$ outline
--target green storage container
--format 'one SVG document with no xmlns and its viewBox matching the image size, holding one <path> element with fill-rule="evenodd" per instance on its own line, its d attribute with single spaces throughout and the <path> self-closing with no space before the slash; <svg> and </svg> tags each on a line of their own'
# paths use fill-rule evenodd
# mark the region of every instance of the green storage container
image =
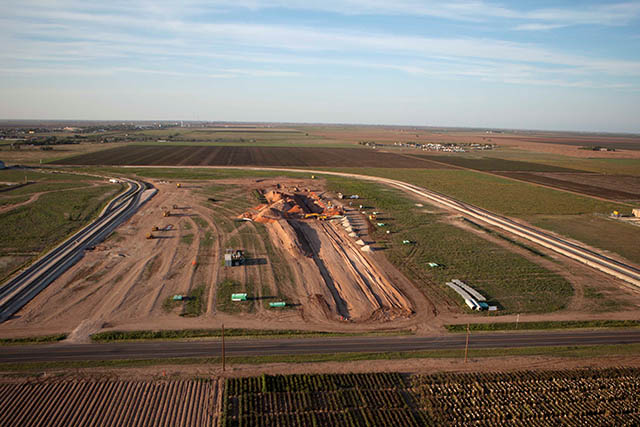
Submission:
<svg viewBox="0 0 640 427">
<path fill-rule="evenodd" d="M 234 293 L 233 295 L 232 293 L 231 300 L 234 301 L 246 301 L 247 299 L 247 293 Z"/>
<path fill-rule="evenodd" d="M 286 306 L 286 302 L 273 302 L 269 303 L 269 306 L 273 308 L 278 308 L 284 307 Z"/>
</svg>

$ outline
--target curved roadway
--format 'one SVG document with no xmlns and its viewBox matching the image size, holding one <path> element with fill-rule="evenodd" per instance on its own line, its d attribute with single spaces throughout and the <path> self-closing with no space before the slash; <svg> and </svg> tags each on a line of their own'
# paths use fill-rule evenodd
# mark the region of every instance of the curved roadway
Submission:
<svg viewBox="0 0 640 427">
<path fill-rule="evenodd" d="M 138 208 L 141 195 L 147 185 L 136 181 L 127 179 L 128 189 L 108 203 L 97 219 L 77 232 L 65 241 L 43 256 L 3 285 L 0 289 L 0 323 L 8 319 L 76 262 L 80 259 L 85 249 L 101 241 Z"/>
<path fill-rule="evenodd" d="M 372 181 L 389 185 L 421 197 L 429 201 L 455 210 L 461 213 L 502 229 L 592 267 L 640 288 L 640 269 L 636 266 L 621 262 L 590 250 L 578 244 L 532 227 L 523 225 L 510 219 L 440 193 L 401 181 L 373 176 L 320 170 L 283 168 L 241 167 L 213 167 L 209 168 L 256 170 L 266 170 L 337 176 Z"/>
</svg>

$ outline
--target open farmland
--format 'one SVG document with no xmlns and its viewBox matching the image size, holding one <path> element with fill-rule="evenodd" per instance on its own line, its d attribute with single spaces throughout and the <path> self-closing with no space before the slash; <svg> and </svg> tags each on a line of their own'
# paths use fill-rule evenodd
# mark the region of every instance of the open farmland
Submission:
<svg viewBox="0 0 640 427">
<path fill-rule="evenodd" d="M 147 146 L 135 145 L 110 149 L 103 151 L 59 160 L 57 164 L 74 165 L 138 165 L 171 166 L 292 166 L 300 167 L 351 166 L 397 168 L 442 168 L 446 166 L 415 158 L 410 158 L 395 154 L 385 153 L 363 148 L 270 147 L 212 146 L 167 146 L 151 145 Z"/>
<path fill-rule="evenodd" d="M 508 177 L 583 194 L 598 197 L 624 202 L 640 200 L 640 177 L 629 176 L 574 173 L 537 173 L 512 171 L 510 172 L 498 172 L 498 174 Z"/>
<path fill-rule="evenodd" d="M 37 382 L 9 381 L 0 382 L 0 404 L 4 408 L 0 413 L 0 426 L 93 426 L 97 425 L 130 426 L 200 426 L 211 425 L 215 419 L 216 407 L 216 395 L 218 384 L 216 380 L 159 380 L 153 381 L 72 379 L 59 381 L 54 380 Z"/>
<path fill-rule="evenodd" d="M 437 425 L 596 425 L 605 420 L 607 424 L 634 425 L 640 422 L 640 372 L 636 369 L 583 370 L 470 374 L 443 374 L 407 376 L 399 374 L 280 375 L 230 379 L 226 380 L 220 426 L 259 425 L 299 426 L 304 425 L 391 425 L 404 426 Z"/>
<path fill-rule="evenodd" d="M 421 158 L 460 167 L 484 171 L 522 171 L 545 172 L 577 172 L 576 170 L 562 167 L 538 163 L 487 157 L 468 157 L 444 155 L 429 155 L 422 154 L 414 156 Z"/>
</svg>

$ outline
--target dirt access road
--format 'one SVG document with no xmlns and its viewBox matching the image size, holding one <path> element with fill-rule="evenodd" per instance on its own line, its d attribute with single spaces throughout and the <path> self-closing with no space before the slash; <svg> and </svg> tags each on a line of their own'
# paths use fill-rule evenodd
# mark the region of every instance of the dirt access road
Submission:
<svg viewBox="0 0 640 427">
<path fill-rule="evenodd" d="M 299 188 L 296 199 L 313 190 L 323 194 L 321 181 L 284 179 L 270 180 L 236 179 L 211 182 L 183 182 L 179 189 L 175 182 L 153 181 L 158 193 L 106 241 L 85 254 L 84 258 L 41 293 L 11 319 L 0 326 L 2 336 L 20 336 L 67 332 L 71 342 L 88 342 L 90 334 L 105 329 L 172 329 L 229 327 L 355 331 L 412 327 L 419 323 L 427 325 L 434 308 L 400 273 L 383 260 L 383 254 L 363 251 L 340 222 L 303 217 L 312 210 L 300 205 L 300 215 L 262 224 L 237 219 L 243 210 L 256 204 L 252 192 L 256 190 L 266 192 L 278 188 Z M 239 286 L 238 291 L 251 289 L 250 301 L 229 311 L 219 300 L 218 284 L 229 279 Z M 228 247 L 243 248 L 250 254 L 249 262 L 239 267 L 222 266 L 223 254 Z M 200 287 L 205 287 L 197 314 L 189 312 L 188 303 L 172 303 L 173 295 L 190 295 Z M 292 302 L 293 309 L 272 311 L 267 304 L 278 296 Z M 357 211 L 348 211 L 352 230 L 365 223 Z M 290 277 L 278 272 L 283 260 Z"/>
</svg>

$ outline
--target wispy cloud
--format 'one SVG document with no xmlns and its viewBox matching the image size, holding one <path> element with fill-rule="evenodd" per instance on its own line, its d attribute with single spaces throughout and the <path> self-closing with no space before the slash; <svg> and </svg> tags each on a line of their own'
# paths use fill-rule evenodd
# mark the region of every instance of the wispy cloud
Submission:
<svg viewBox="0 0 640 427">
<path fill-rule="evenodd" d="M 634 2 L 595 6 L 584 10 L 548 9 L 521 11 L 479 1 L 451 2 L 423 2 L 403 0 L 392 3 L 374 0 L 325 1 L 313 3 L 293 0 L 239 1 L 188 1 L 181 3 L 162 1 L 134 3 L 116 1 L 98 5 L 80 2 L 31 1 L 30 7 L 20 6 L 10 0 L 0 6 L 7 13 L 0 20 L 0 58 L 5 64 L 2 73 L 20 70 L 32 73 L 39 69 L 49 73 L 66 67 L 80 74 L 84 64 L 86 72 L 103 73 L 105 68 L 95 67 L 105 61 L 117 61 L 119 67 L 107 67 L 109 73 L 139 73 L 221 78 L 245 76 L 267 78 L 300 76 L 314 65 L 400 71 L 411 74 L 447 78 L 453 76 L 475 78 L 492 81 L 573 86 L 582 85 L 593 87 L 625 87 L 636 84 L 640 73 L 640 60 L 580 55 L 534 44 L 481 37 L 448 38 L 340 28 L 314 28 L 289 24 L 243 23 L 227 19 L 224 11 L 241 8 L 255 10 L 268 8 L 311 9 L 344 14 L 411 14 L 448 17 L 452 19 L 473 20 L 495 18 L 526 21 L 511 28 L 523 31 L 543 31 L 569 25 L 588 24 L 615 25 L 627 23 L 639 14 L 640 3 Z M 207 21 L 198 18 L 199 13 L 222 11 Z M 246 67 L 251 63 L 270 64 L 265 70 Z M 137 66 L 142 60 L 148 65 L 144 67 Z M 175 58 L 187 61 L 177 65 Z"/>
</svg>

